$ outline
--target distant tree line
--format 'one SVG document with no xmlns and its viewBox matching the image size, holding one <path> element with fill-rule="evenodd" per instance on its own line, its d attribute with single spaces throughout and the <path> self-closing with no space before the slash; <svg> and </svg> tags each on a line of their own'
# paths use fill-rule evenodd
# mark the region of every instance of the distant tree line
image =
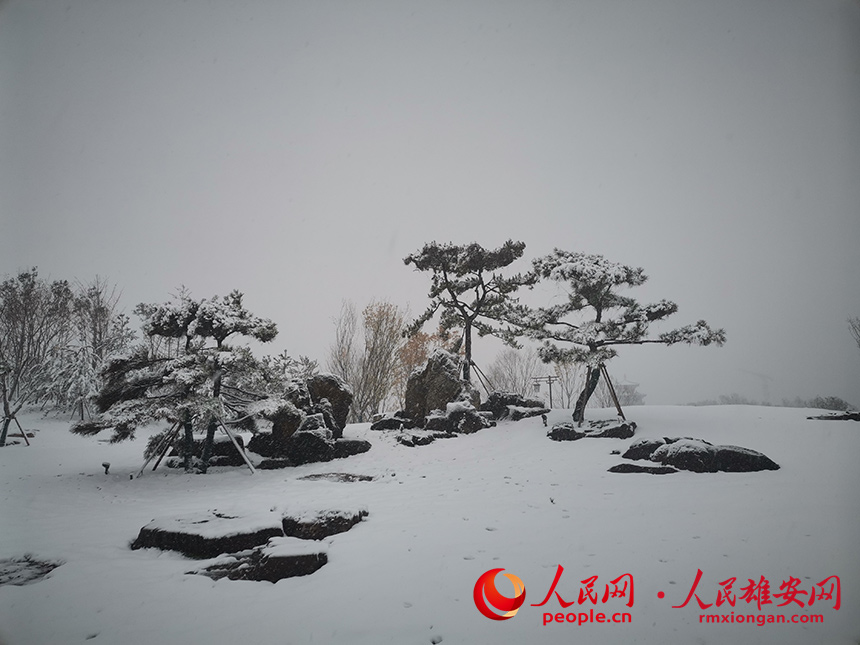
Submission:
<svg viewBox="0 0 860 645">
<path fill-rule="evenodd" d="M 798 397 L 791 399 L 783 398 L 780 404 L 753 400 L 736 393 L 721 395 L 716 399 L 703 400 L 687 404 L 692 406 L 737 405 L 769 406 L 799 408 L 809 408 L 839 411 L 857 410 L 857 407 L 836 396 L 819 396 L 809 399 Z"/>
</svg>

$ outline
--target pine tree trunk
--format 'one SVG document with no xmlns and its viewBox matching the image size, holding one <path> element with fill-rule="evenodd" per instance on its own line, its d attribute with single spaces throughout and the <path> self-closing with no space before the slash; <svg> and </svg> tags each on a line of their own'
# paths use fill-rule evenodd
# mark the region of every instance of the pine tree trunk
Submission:
<svg viewBox="0 0 860 645">
<path fill-rule="evenodd" d="M 183 423 L 185 434 L 184 465 L 185 472 L 191 472 L 192 468 L 193 451 L 194 447 L 193 428 L 191 421 L 186 418 Z"/>
<path fill-rule="evenodd" d="M 215 433 L 217 428 L 216 420 L 213 417 L 208 424 L 206 437 L 204 443 L 202 455 L 202 463 L 198 472 L 203 473 L 207 472 L 213 446 Z"/>
<path fill-rule="evenodd" d="M 464 348 L 465 360 L 463 368 L 463 379 L 468 382 L 470 382 L 472 353 L 471 348 L 471 324 L 467 321 L 464 327 Z"/>
<path fill-rule="evenodd" d="M 0 447 L 5 447 L 7 437 L 8 429 L 12 419 L 11 417 L 5 417 L 3 423 L 2 433 L 0 433 Z"/>
<path fill-rule="evenodd" d="M 588 369 L 585 386 L 578 398 L 573 415 L 573 419 L 575 423 L 582 424 L 584 420 L 584 412 L 587 404 L 591 396 L 595 390 L 598 384 L 600 376 L 600 368 L 597 367 Z"/>
</svg>

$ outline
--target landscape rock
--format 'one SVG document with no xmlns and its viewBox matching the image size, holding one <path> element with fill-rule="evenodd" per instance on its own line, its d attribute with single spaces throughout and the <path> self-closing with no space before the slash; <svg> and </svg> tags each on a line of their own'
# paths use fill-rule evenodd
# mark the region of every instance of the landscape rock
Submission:
<svg viewBox="0 0 860 645">
<path fill-rule="evenodd" d="M 618 438 L 625 439 L 633 436 L 636 426 L 635 422 L 625 421 L 620 420 L 588 421 L 585 428 L 581 428 L 571 423 L 563 423 L 555 424 L 547 434 L 550 439 L 558 441 L 570 441 L 585 438 Z"/>
<path fill-rule="evenodd" d="M 826 414 L 824 415 L 806 417 L 810 420 L 849 420 L 860 421 L 860 412 L 853 411 L 846 411 L 846 412 Z"/>
<path fill-rule="evenodd" d="M 408 447 L 414 447 L 427 445 L 438 439 L 453 438 L 459 436 L 453 432 L 428 430 L 424 430 L 413 430 L 402 433 L 396 436 L 396 441 L 401 444 Z"/>
<path fill-rule="evenodd" d="M 392 415 L 384 415 L 373 423 L 369 428 L 374 431 L 391 430 L 408 430 L 419 427 L 423 427 L 425 420 L 422 418 L 414 420 L 405 416 L 405 412 L 400 411 Z"/>
<path fill-rule="evenodd" d="M 722 445 L 716 447 L 715 466 L 719 471 L 728 472 L 745 472 L 767 470 L 778 470 L 780 466 L 762 453 L 738 446 Z"/>
<path fill-rule="evenodd" d="M 321 540 L 330 536 L 348 531 L 369 514 L 365 508 L 357 510 L 331 510 L 314 513 L 283 517 L 282 526 L 284 535 L 305 540 Z"/>
<path fill-rule="evenodd" d="M 273 457 L 282 458 L 286 456 L 284 453 L 284 447 L 287 439 L 283 439 L 270 433 L 262 432 L 255 435 L 249 440 L 248 447 L 249 451 L 264 457 Z"/>
<path fill-rule="evenodd" d="M 509 406 L 508 409 L 508 419 L 515 422 L 527 418 L 544 415 L 549 413 L 551 409 L 542 407 L 540 408 L 531 407 Z"/>
<path fill-rule="evenodd" d="M 271 537 L 282 536 L 283 532 L 278 516 L 272 513 L 264 514 L 254 517 L 228 515 L 214 511 L 187 516 L 166 518 L 152 521 L 141 529 L 137 538 L 131 545 L 131 549 L 152 548 L 177 551 L 191 558 L 206 559 L 225 553 L 241 551 L 265 544 Z"/>
<path fill-rule="evenodd" d="M 509 418 L 514 421 L 529 417 L 548 413 L 549 409 L 545 407 L 544 402 L 536 399 L 528 399 L 516 393 L 493 391 L 481 406 L 480 410 L 491 412 L 495 421 Z"/>
<path fill-rule="evenodd" d="M 615 420 L 592 420 L 586 422 L 585 436 L 593 438 L 614 438 L 625 439 L 633 437 L 635 432 L 636 426 L 635 422 L 617 419 Z"/>
<path fill-rule="evenodd" d="M 298 432 L 315 430 L 320 429 L 324 430 L 328 428 L 323 413 L 318 413 L 314 414 L 311 414 L 305 417 L 297 430 Z"/>
<path fill-rule="evenodd" d="M 371 424 L 370 429 L 375 431 L 396 430 L 402 430 L 404 427 L 404 420 L 393 416 L 383 417 Z"/>
<path fill-rule="evenodd" d="M 634 443 L 623 456 L 632 459 L 648 458 L 653 461 L 680 469 L 696 472 L 748 472 L 779 469 L 779 465 L 762 453 L 738 446 L 724 445 L 715 445 L 700 439 L 685 437 L 683 438 L 665 438 L 661 440 L 644 440 Z"/>
<path fill-rule="evenodd" d="M 325 427 L 305 431 L 299 430 L 284 443 L 282 456 L 286 456 L 297 465 L 309 463 L 329 461 L 335 457 L 334 441 L 331 430 Z"/>
<path fill-rule="evenodd" d="M 573 441 L 586 437 L 585 432 L 580 430 L 571 423 L 560 423 L 555 425 L 548 431 L 547 436 L 554 441 Z"/>
<path fill-rule="evenodd" d="M 631 443 L 626 452 L 622 453 L 623 458 L 634 460 L 645 459 L 649 459 L 652 453 L 659 447 L 666 443 L 664 439 L 647 439 L 643 438 Z"/>
<path fill-rule="evenodd" d="M 353 393 L 348 384 L 339 377 L 333 374 L 317 374 L 307 380 L 307 389 L 313 403 L 318 403 L 326 398 L 330 404 L 335 425 L 334 434 L 335 439 L 340 438 L 348 417 L 350 406 L 353 400 Z"/>
<path fill-rule="evenodd" d="M 297 478 L 297 479 L 312 481 L 324 480 L 328 481 L 349 483 L 354 482 L 366 482 L 373 481 L 376 477 L 367 475 L 337 472 L 330 473 L 316 473 Z"/>
<path fill-rule="evenodd" d="M 454 425 L 451 419 L 446 415 L 438 414 L 427 417 L 423 430 L 428 432 L 445 433 L 453 434 L 454 429 Z"/>
<path fill-rule="evenodd" d="M 659 447 L 651 454 L 650 459 L 660 463 L 695 472 L 716 472 L 714 461 L 716 450 L 713 445 L 698 441 L 686 439 L 680 439 Z"/>
<path fill-rule="evenodd" d="M 257 464 L 256 468 L 260 470 L 273 470 L 296 466 L 297 464 L 287 458 L 267 458 Z"/>
<path fill-rule="evenodd" d="M 405 415 L 415 420 L 427 416 L 434 410 L 445 410 L 448 403 L 460 401 L 469 401 L 476 409 L 480 403 L 479 393 L 469 383 L 460 379 L 460 359 L 441 349 L 436 349 L 421 370 L 417 370 L 408 378 L 405 396 Z"/>
<path fill-rule="evenodd" d="M 335 459 L 344 458 L 366 452 L 370 450 L 372 445 L 369 441 L 358 439 L 349 439 L 341 438 L 334 441 L 334 452 L 333 456 Z"/>
<path fill-rule="evenodd" d="M 227 578 L 231 580 L 243 580 L 275 582 L 285 578 L 308 575 L 318 570 L 328 562 L 327 552 L 324 546 L 316 542 L 311 543 L 293 538 L 277 537 L 271 539 L 266 546 L 228 555 L 200 571 L 190 572 L 205 575 L 214 579 Z"/>
<path fill-rule="evenodd" d="M 669 474 L 678 472 L 678 470 L 670 466 L 653 466 L 636 464 L 622 463 L 608 469 L 608 472 L 619 473 L 637 473 L 660 474 Z"/>
<path fill-rule="evenodd" d="M 285 405 L 281 405 L 277 411 L 269 415 L 264 415 L 272 422 L 272 429 L 271 434 L 274 440 L 283 442 L 295 433 L 301 425 L 305 417 L 305 413 L 294 405 L 287 402 Z"/>
</svg>

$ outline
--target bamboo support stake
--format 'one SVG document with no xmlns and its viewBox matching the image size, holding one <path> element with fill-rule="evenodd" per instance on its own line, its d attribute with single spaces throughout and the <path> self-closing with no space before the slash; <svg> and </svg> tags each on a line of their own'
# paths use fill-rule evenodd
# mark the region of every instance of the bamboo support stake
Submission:
<svg viewBox="0 0 860 645">
<path fill-rule="evenodd" d="M 613 385 L 609 377 L 605 364 L 601 364 L 600 368 L 605 379 L 616 408 L 621 418 L 626 421 L 626 418 L 623 412 L 615 390 Z"/>
</svg>

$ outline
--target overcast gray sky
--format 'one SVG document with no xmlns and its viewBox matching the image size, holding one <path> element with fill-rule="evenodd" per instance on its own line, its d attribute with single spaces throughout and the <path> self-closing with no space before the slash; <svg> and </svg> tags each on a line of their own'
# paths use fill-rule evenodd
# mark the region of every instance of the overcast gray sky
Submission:
<svg viewBox="0 0 860 645">
<path fill-rule="evenodd" d="M 127 311 L 140 301 L 163 301 L 183 283 L 199 298 L 241 289 L 252 312 L 276 320 L 281 333 L 271 348 L 324 360 L 341 300 L 386 299 L 419 312 L 426 306 L 427 277 L 403 265 L 402 258 L 431 240 L 497 245 L 509 238 L 523 240 L 529 259 L 561 247 L 644 267 L 651 280 L 635 294 L 645 300 L 673 299 L 681 309 L 664 329 L 704 318 L 729 334 L 725 348 L 625 348 L 609 371 L 640 383 L 649 403 L 681 403 L 737 392 L 760 400 L 765 394 L 754 372 L 771 376 L 770 398 L 835 394 L 860 405 L 860 353 L 849 334 L 846 317 L 860 314 L 860 2 L 835 0 L 606 2 L 276 1 L 0 0 L 0 275 L 36 265 L 44 277 L 90 280 L 98 273 L 119 285 Z M 479 339 L 476 358 L 486 366 L 499 346 Z"/>
</svg>

